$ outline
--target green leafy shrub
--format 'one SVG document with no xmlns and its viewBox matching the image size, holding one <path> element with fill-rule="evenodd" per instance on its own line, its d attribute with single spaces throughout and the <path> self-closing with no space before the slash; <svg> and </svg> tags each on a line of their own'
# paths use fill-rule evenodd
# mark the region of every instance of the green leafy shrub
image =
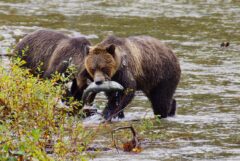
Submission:
<svg viewBox="0 0 240 161">
<path fill-rule="evenodd" d="M 67 78 L 63 78 L 59 75 L 56 75 L 52 80 L 44 80 L 38 77 L 33 76 L 28 69 L 20 68 L 25 62 L 18 58 L 13 58 L 9 66 L 5 67 L 0 64 L 0 160 L 31 160 L 34 158 L 40 160 L 85 160 L 86 154 L 84 151 L 86 145 L 91 141 L 89 133 L 93 133 L 85 130 L 79 120 L 73 117 L 67 116 L 65 108 L 59 103 L 64 93 L 64 86 L 61 84 L 57 84 L 58 80 L 61 79 L 65 80 Z M 72 102 L 73 106 L 76 105 L 76 102 Z M 69 108 L 71 111 L 72 107 L 70 104 Z M 54 153 L 50 155 L 46 153 Z"/>
</svg>

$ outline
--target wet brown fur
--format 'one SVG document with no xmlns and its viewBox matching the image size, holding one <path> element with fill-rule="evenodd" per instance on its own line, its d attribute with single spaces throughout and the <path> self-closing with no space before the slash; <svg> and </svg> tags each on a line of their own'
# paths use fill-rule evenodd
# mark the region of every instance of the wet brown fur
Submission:
<svg viewBox="0 0 240 161">
<path fill-rule="evenodd" d="M 117 68 L 117 64 L 118 64 L 110 54 L 106 53 L 106 50 L 100 46 L 99 47 L 94 49 L 90 48 L 89 54 L 88 55 L 88 59 L 85 59 L 85 66 L 87 70 L 92 77 L 94 77 L 94 72 L 98 70 L 102 71 L 106 70 L 107 75 L 111 77 L 115 74 Z M 106 67 L 106 64 L 108 64 L 108 67 Z"/>
<path fill-rule="evenodd" d="M 88 51 L 88 46 L 90 46 L 90 42 L 86 38 L 82 37 L 78 37 L 72 38 L 59 32 L 51 30 L 46 30 L 42 29 L 29 34 L 22 39 L 16 46 L 15 53 L 22 57 L 26 62 L 25 66 L 31 69 L 34 74 L 39 74 L 45 78 L 49 78 L 53 73 L 57 72 L 61 73 L 65 73 L 67 69 L 70 64 L 74 65 L 77 69 L 78 73 L 76 73 L 71 89 L 72 95 L 79 99 L 80 99 L 82 93 L 80 89 L 82 88 L 86 88 L 86 83 L 85 85 L 86 80 L 84 71 L 84 58 Z M 40 73 L 36 70 L 40 67 L 42 72 Z"/>
<path fill-rule="evenodd" d="M 118 100 L 109 94 L 109 103 L 104 111 L 106 119 L 115 112 L 122 109 L 129 104 L 134 96 L 134 90 L 142 90 L 150 100 L 155 114 L 162 117 L 166 117 L 173 114 L 172 104 L 175 104 L 175 100 L 173 100 L 173 95 L 176 89 L 180 79 L 181 71 L 178 59 L 171 49 L 157 39 L 147 36 L 139 36 L 124 38 L 122 38 L 111 36 L 106 39 L 92 48 L 85 60 L 85 65 L 90 75 L 93 76 L 95 71 L 100 70 L 103 74 L 108 75 L 111 79 L 120 83 L 125 87 L 125 91 L 119 95 L 120 101 L 115 105 Z M 110 45 L 114 45 L 115 47 L 114 53 L 109 53 L 107 49 Z M 110 72 L 114 74 L 107 74 L 103 69 Z"/>
<path fill-rule="evenodd" d="M 43 77 L 50 77 L 51 74 L 57 71 L 61 73 L 65 71 L 69 64 L 67 64 L 70 58 L 73 60 L 70 62 L 79 68 L 83 65 L 83 60 L 87 52 L 87 47 L 91 44 L 86 38 L 82 37 L 71 38 L 59 32 L 54 31 L 50 30 L 38 30 L 26 36 L 16 45 L 15 52 L 23 58 L 26 62 L 25 66 L 31 69 L 35 73 L 37 73 L 37 68 L 41 67 L 41 69 L 44 73 L 43 72 Z"/>
</svg>

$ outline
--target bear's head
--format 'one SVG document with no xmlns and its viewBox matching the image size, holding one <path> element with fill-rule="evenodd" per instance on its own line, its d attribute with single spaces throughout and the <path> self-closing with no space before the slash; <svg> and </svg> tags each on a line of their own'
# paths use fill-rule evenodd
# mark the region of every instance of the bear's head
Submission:
<svg viewBox="0 0 240 161">
<path fill-rule="evenodd" d="M 90 76 L 91 76 L 96 84 L 100 84 L 104 82 L 105 81 L 110 80 L 117 70 L 119 65 L 117 55 L 115 51 L 115 45 L 111 44 L 106 46 L 104 45 L 98 45 L 94 47 L 91 47 L 88 54 L 85 59 L 85 67 Z"/>
</svg>

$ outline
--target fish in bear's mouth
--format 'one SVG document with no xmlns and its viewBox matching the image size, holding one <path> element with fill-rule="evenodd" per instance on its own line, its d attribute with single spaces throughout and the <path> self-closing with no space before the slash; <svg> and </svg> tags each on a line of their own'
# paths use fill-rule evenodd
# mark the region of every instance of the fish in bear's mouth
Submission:
<svg viewBox="0 0 240 161">
<path fill-rule="evenodd" d="M 93 82 L 84 90 L 82 98 L 83 102 L 87 101 L 88 97 L 90 93 L 108 92 L 113 91 L 122 91 L 124 89 L 122 85 L 114 81 L 104 81 L 102 84 L 98 85 L 94 82 Z"/>
<path fill-rule="evenodd" d="M 105 81 L 101 84 L 99 84 L 99 85 L 94 82 L 93 82 L 84 90 L 82 98 L 83 103 L 88 102 L 88 101 L 90 98 L 92 94 L 96 94 L 100 92 L 114 92 L 118 93 L 119 91 L 123 91 L 124 89 L 124 87 L 120 84 L 114 81 Z M 105 108 L 105 113 L 101 114 L 105 119 L 112 117 L 107 115 L 110 115 L 111 113 L 109 110 L 107 114 Z M 107 116 L 104 116 L 105 115 Z"/>
</svg>

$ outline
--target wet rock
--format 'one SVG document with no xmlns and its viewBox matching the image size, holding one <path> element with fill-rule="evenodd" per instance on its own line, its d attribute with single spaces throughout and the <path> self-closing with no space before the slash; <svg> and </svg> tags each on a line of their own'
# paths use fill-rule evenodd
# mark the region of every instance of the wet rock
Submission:
<svg viewBox="0 0 240 161">
<path fill-rule="evenodd" d="M 106 147 L 101 147 L 96 145 L 94 146 L 88 147 L 87 146 L 86 151 L 108 151 L 113 149 Z"/>
<path fill-rule="evenodd" d="M 97 109 L 93 108 L 84 108 L 82 112 L 83 117 L 89 117 L 95 115 L 97 113 Z"/>
</svg>

